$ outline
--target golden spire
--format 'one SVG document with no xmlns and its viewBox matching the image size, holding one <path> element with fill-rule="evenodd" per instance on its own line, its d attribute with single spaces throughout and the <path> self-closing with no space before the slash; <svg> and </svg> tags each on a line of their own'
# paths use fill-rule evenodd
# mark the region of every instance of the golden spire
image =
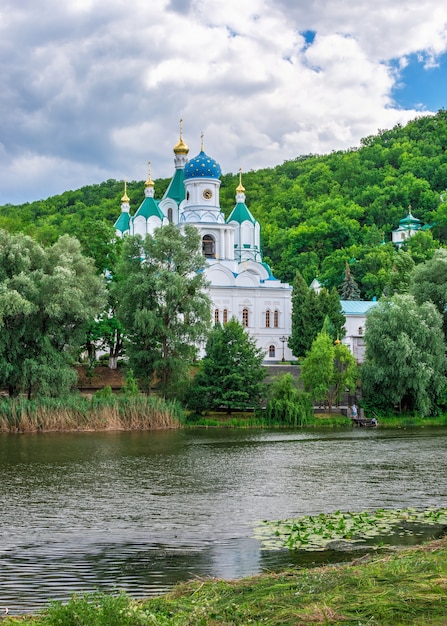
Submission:
<svg viewBox="0 0 447 626">
<path fill-rule="evenodd" d="M 182 154 L 187 155 L 189 152 L 189 148 L 183 140 L 183 119 L 180 119 L 180 137 L 179 141 L 174 147 L 174 153 L 177 154 Z"/>
<path fill-rule="evenodd" d="M 204 152 L 204 134 L 202 130 L 200 137 L 201 137 L 201 151 Z"/>
<path fill-rule="evenodd" d="M 121 197 L 121 202 L 124 203 L 129 203 L 130 200 L 128 196 L 127 195 L 127 182 L 128 181 L 124 180 L 124 194 L 122 198 Z"/>
<path fill-rule="evenodd" d="M 240 168 L 239 171 L 239 184 L 235 191 L 238 193 L 244 193 L 245 191 L 245 189 L 242 184 L 242 168 Z"/>
<path fill-rule="evenodd" d="M 145 183 L 145 187 L 154 187 L 154 183 L 152 179 L 151 178 L 151 163 L 152 162 L 148 161 L 148 177 Z"/>
</svg>

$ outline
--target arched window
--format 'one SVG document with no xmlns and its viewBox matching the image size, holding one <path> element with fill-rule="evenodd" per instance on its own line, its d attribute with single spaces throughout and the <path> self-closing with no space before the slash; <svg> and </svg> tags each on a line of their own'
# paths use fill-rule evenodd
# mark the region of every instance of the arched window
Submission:
<svg viewBox="0 0 447 626">
<path fill-rule="evenodd" d="M 169 207 L 167 213 L 168 220 L 171 224 L 173 221 L 173 211 L 172 207 Z"/>
<path fill-rule="evenodd" d="M 265 317 L 265 324 L 266 328 L 269 328 L 270 326 L 270 310 L 266 310 Z"/>
<path fill-rule="evenodd" d="M 244 327 L 248 327 L 249 319 L 249 312 L 247 308 L 244 308 L 242 311 L 242 324 Z"/>
<path fill-rule="evenodd" d="M 269 348 L 269 356 L 270 358 L 274 358 L 276 353 L 275 351 L 275 347 L 274 345 L 270 345 Z"/>
<path fill-rule="evenodd" d="M 215 242 L 214 238 L 210 235 L 204 235 L 204 236 L 202 240 L 202 251 L 203 255 L 207 258 L 215 258 L 216 250 Z"/>
<path fill-rule="evenodd" d="M 215 324 L 218 324 L 219 322 L 219 309 L 215 309 L 214 314 L 214 320 Z"/>
<path fill-rule="evenodd" d="M 274 328 L 278 328 L 279 326 L 279 311 L 276 309 L 274 312 Z"/>
<path fill-rule="evenodd" d="M 225 309 L 223 311 L 223 324 L 226 324 L 228 320 L 228 311 L 229 310 Z"/>
</svg>

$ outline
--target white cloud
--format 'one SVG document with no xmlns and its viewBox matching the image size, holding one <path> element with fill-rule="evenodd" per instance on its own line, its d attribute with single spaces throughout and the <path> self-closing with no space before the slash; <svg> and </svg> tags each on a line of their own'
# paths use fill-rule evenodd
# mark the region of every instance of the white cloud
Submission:
<svg viewBox="0 0 447 626">
<path fill-rule="evenodd" d="M 447 10 L 435 0 L 385 0 L 308 0 L 187 0 L 134 0 L 131 7 L 123 0 L 32 0 L 22 0 L 21 5 L 4 0 L 0 9 L 0 142 L 0 202 L 30 200 L 109 178 L 144 179 L 148 160 L 152 161 L 153 177 L 168 176 L 173 172 L 172 149 L 178 138 L 178 118 L 184 118 L 184 137 L 194 155 L 200 148 L 200 131 L 205 131 L 205 149 L 221 162 L 224 172 L 271 166 L 304 153 L 318 153 L 357 145 L 362 137 L 415 117 L 417 110 L 403 110 L 393 104 L 392 93 L 411 54 L 420 54 L 425 67 L 434 67 L 447 48 Z M 314 42 L 305 46 L 304 31 L 315 31 Z"/>
</svg>

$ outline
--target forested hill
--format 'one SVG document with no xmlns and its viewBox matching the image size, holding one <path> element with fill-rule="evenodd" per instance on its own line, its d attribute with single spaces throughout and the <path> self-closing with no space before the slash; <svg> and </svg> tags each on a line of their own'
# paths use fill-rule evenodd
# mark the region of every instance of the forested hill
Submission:
<svg viewBox="0 0 447 626">
<path fill-rule="evenodd" d="M 434 116 L 421 117 L 411 122 L 363 139 L 360 147 L 324 155 L 304 155 L 273 168 L 247 172 L 243 176 L 247 205 L 262 225 L 264 255 L 278 278 L 291 282 L 299 269 L 309 283 L 315 276 L 329 286 L 338 286 L 342 281 L 347 261 L 365 299 L 379 295 L 394 280 L 400 280 L 414 263 L 418 263 L 430 257 L 435 247 L 445 243 L 447 239 L 447 183 L 447 110 L 441 110 Z M 62 232 L 77 235 L 89 250 L 88 241 L 94 237 L 105 238 L 120 212 L 120 199 L 123 194 L 123 182 L 110 180 L 97 185 L 88 186 L 40 201 L 17 206 L 7 205 L 0 208 L 0 227 L 12 232 L 23 231 L 43 242 L 53 242 Z M 409 206 L 413 215 L 433 228 L 421 232 L 411 240 L 403 254 L 397 255 L 391 242 L 391 232 L 409 212 Z M 228 216 L 235 202 L 236 175 L 228 174 L 222 177 L 221 205 Z M 144 198 L 144 181 L 128 182 L 127 191 L 133 212 Z M 155 182 L 156 197 L 161 197 L 169 181 L 165 179 Z"/>
</svg>

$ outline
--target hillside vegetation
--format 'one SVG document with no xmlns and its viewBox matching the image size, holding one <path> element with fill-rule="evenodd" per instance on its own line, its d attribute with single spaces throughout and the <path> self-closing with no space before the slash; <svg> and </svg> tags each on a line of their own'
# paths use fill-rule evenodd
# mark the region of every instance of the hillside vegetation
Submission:
<svg viewBox="0 0 447 626">
<path fill-rule="evenodd" d="M 303 155 L 272 168 L 248 172 L 243 175 L 248 207 L 262 225 L 264 255 L 278 278 L 292 283 L 298 269 L 309 283 L 316 276 L 329 287 L 341 285 L 347 261 L 364 298 L 378 297 L 393 279 L 393 272 L 400 272 L 431 257 L 436 247 L 445 243 L 447 238 L 447 162 L 447 110 L 441 110 L 436 115 L 417 118 L 403 127 L 399 125 L 363 139 L 360 147 L 324 155 Z M 95 257 L 100 267 L 101 248 L 113 234 L 113 224 L 119 214 L 123 185 L 121 181 L 109 180 L 100 184 L 85 187 L 43 200 L 17 206 L 7 205 L 0 208 L 0 227 L 12 232 L 22 231 L 45 243 L 53 243 L 60 234 L 69 233 L 78 237 L 87 253 Z M 410 241 L 406 248 L 408 255 L 397 261 L 394 247 L 391 243 L 391 233 L 410 210 L 412 214 L 431 228 L 421 232 Z M 235 204 L 236 175 L 227 174 L 222 177 L 221 205 L 227 216 Z M 127 184 L 132 211 L 136 210 L 144 197 L 144 181 L 134 181 Z M 169 181 L 163 178 L 155 183 L 156 198 L 162 196 Z"/>
</svg>

